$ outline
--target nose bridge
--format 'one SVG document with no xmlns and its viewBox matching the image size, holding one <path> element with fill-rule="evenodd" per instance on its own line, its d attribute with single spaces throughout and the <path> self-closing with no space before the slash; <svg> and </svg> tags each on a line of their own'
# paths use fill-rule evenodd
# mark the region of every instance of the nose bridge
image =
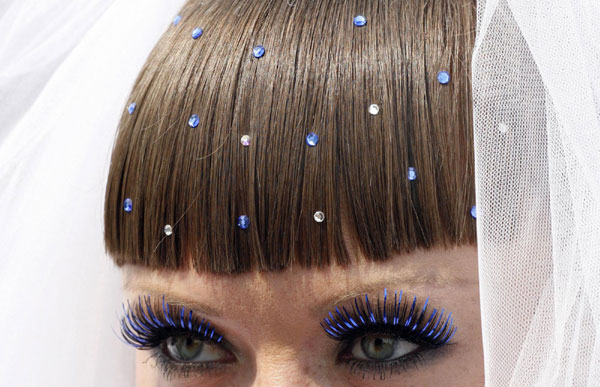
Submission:
<svg viewBox="0 0 600 387">
<path fill-rule="evenodd" d="M 289 346 L 278 345 L 277 343 L 272 343 L 261 348 L 256 354 L 256 376 L 253 386 L 258 387 L 266 387 L 319 386 L 324 385 L 313 379 L 317 376 L 310 371 L 310 364 L 307 364 L 307 359 L 301 356 Z"/>
</svg>

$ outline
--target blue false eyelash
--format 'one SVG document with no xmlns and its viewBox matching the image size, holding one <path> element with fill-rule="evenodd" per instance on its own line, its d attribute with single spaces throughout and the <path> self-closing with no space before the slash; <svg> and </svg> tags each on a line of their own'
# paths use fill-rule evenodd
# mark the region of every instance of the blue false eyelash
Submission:
<svg viewBox="0 0 600 387">
<path fill-rule="evenodd" d="M 153 305 L 150 295 L 142 297 L 138 296 L 138 302 L 132 306 L 127 300 L 127 308 L 122 304 L 124 316 L 120 319 L 121 333 L 127 343 L 138 349 L 150 349 L 160 345 L 162 341 L 172 336 L 180 336 L 189 335 L 198 339 L 220 343 L 224 336 L 216 333 L 215 329 L 204 317 L 200 322 L 191 309 L 187 313 L 185 306 L 175 305 L 170 306 L 163 294 L 162 303 L 156 299 Z"/>
<path fill-rule="evenodd" d="M 376 334 L 385 334 L 435 348 L 439 347 L 447 343 L 455 334 L 457 327 L 453 325 L 452 312 L 444 318 L 444 308 L 439 312 L 435 307 L 428 318 L 426 318 L 429 300 L 429 296 L 421 307 L 418 303 L 415 295 L 411 303 L 407 297 L 402 298 L 402 291 L 394 293 L 394 301 L 388 300 L 388 291 L 384 288 L 383 304 L 378 297 L 375 309 L 366 293 L 364 297 L 364 304 L 361 297 L 355 297 L 350 312 L 344 307 L 336 307 L 334 312 L 329 311 L 328 316 L 322 320 L 321 325 L 329 337 L 335 340 L 346 342 L 369 333 Z"/>
</svg>

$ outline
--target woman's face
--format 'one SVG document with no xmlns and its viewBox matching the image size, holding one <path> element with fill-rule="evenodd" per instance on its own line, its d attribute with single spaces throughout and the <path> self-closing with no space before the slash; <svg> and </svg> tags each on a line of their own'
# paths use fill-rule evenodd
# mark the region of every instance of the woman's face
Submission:
<svg viewBox="0 0 600 387">
<path fill-rule="evenodd" d="M 184 272 L 157 272 L 137 266 L 124 266 L 124 287 L 127 298 L 135 300 L 144 295 L 160 298 L 164 295 L 171 304 L 184 305 L 186 311 L 192 309 L 199 317 L 207 319 L 223 339 L 218 343 L 214 339 L 208 343 L 172 340 L 170 346 L 165 346 L 167 353 L 186 356 L 202 367 L 185 377 L 172 373 L 168 382 L 162 375 L 160 367 L 156 367 L 156 353 L 159 349 L 137 351 L 137 386 L 447 386 L 483 386 L 483 357 L 481 337 L 476 246 L 464 246 L 448 250 L 436 249 L 395 256 L 385 262 L 370 262 L 363 260 L 344 268 L 336 266 L 320 269 L 292 268 L 283 272 L 232 275 L 198 274 L 194 271 Z M 384 288 L 388 290 L 387 303 L 393 303 L 394 291 L 402 292 L 412 306 L 413 295 L 422 303 L 429 296 L 429 312 L 434 308 L 451 312 L 456 332 L 445 346 L 420 352 L 416 360 L 414 354 L 420 346 L 400 339 L 394 339 L 389 333 L 369 331 L 355 334 L 355 338 L 343 343 L 328 336 L 320 323 L 338 308 L 345 307 L 350 312 L 356 296 L 363 302 L 367 293 L 373 308 L 377 307 L 377 297 L 383 303 Z"/>
</svg>

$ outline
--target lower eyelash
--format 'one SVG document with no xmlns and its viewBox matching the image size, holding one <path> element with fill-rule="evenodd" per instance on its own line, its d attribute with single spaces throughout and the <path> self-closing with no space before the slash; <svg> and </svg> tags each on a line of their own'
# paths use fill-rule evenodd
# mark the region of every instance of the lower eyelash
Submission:
<svg viewBox="0 0 600 387">
<path fill-rule="evenodd" d="M 352 360 L 344 361 L 350 368 L 351 375 L 362 375 L 362 379 L 366 379 L 368 374 L 373 379 L 384 380 L 386 377 L 401 373 L 411 367 L 417 367 L 423 364 L 423 353 L 429 350 L 422 350 L 411 355 L 407 355 L 399 359 L 388 361 L 379 362 L 375 361 L 372 362 L 359 360 Z"/>
<path fill-rule="evenodd" d="M 211 371 L 217 371 L 229 365 L 215 362 L 211 363 L 206 363 L 178 362 L 171 359 L 162 352 L 161 345 L 153 349 L 154 353 L 145 361 L 155 360 L 154 367 L 159 369 L 160 372 L 165 380 L 169 381 L 177 377 L 186 379 L 193 376 L 204 375 L 211 373 Z"/>
<path fill-rule="evenodd" d="M 337 363 L 349 366 L 352 375 L 361 375 L 363 379 L 367 378 L 383 380 L 387 377 L 391 377 L 401 373 L 411 368 L 418 368 L 423 364 L 432 362 L 439 357 L 443 357 L 451 352 L 453 346 L 458 343 L 449 343 L 440 348 L 430 348 L 424 347 L 413 352 L 398 359 L 394 360 L 380 362 L 374 361 L 354 360 L 344 360 Z"/>
</svg>

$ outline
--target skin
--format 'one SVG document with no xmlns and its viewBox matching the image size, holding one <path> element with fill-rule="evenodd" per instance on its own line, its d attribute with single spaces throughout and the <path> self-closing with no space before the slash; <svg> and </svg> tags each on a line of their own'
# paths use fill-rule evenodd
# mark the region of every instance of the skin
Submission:
<svg viewBox="0 0 600 387">
<path fill-rule="evenodd" d="M 152 351 L 136 351 L 136 377 L 138 386 L 416 386 L 483 386 L 484 374 L 479 302 L 476 246 L 461 246 L 448 250 L 438 249 L 422 250 L 406 255 L 396 255 L 384 262 L 369 262 L 361 258 L 348 267 L 331 266 L 323 270 L 292 268 L 283 272 L 233 275 L 198 274 L 193 271 L 159 272 L 136 266 L 124 266 L 123 273 L 125 296 L 133 300 L 140 295 L 165 296 L 168 302 L 183 304 L 211 322 L 231 345 L 230 351 L 234 360 L 222 369 L 186 379 L 176 377 L 168 381 L 164 380 L 153 359 L 149 359 Z M 378 372 L 352 373 L 348 364 L 336 362 L 341 347 L 338 342 L 328 337 L 319 324 L 336 305 L 350 306 L 354 297 L 367 293 L 372 300 L 382 296 L 384 287 L 393 296 L 394 290 L 400 290 L 422 302 L 429 296 L 431 307 L 452 311 L 457 332 L 446 346 L 424 353 L 423 363 L 408 366 L 380 380 Z"/>
</svg>

